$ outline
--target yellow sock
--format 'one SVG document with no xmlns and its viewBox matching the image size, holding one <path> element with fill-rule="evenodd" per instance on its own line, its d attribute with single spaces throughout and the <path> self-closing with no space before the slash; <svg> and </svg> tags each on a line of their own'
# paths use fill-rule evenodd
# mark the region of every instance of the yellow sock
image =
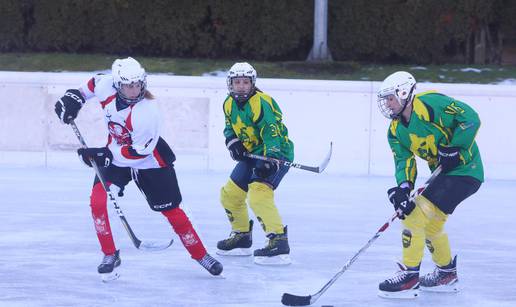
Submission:
<svg viewBox="0 0 516 307">
<path fill-rule="evenodd" d="M 430 216 L 430 220 L 426 227 L 425 226 L 426 243 L 428 249 L 432 255 L 433 262 L 440 266 L 444 266 L 449 264 L 451 260 L 451 252 L 447 234 L 444 230 L 444 225 L 448 216 L 439 209 L 427 199 L 423 197 L 422 201 L 427 207 L 432 208 Z"/>
<path fill-rule="evenodd" d="M 232 231 L 245 232 L 249 231 L 249 217 L 247 207 L 245 202 L 247 193 L 239 187 L 230 179 L 221 190 L 220 201 L 225 210 L 232 227 Z"/>
<path fill-rule="evenodd" d="M 416 207 L 402 222 L 404 229 L 402 232 L 403 256 L 403 264 L 409 267 L 418 267 L 423 257 L 425 242 L 425 237 L 424 228 L 428 220 L 422 210 L 416 203 Z"/>
<path fill-rule="evenodd" d="M 258 182 L 254 182 L 249 185 L 249 190 L 248 194 L 250 206 L 263 228 L 265 233 L 269 234 L 270 233 L 283 234 L 283 223 L 274 202 L 274 191 L 270 187 L 263 183 Z"/>
</svg>

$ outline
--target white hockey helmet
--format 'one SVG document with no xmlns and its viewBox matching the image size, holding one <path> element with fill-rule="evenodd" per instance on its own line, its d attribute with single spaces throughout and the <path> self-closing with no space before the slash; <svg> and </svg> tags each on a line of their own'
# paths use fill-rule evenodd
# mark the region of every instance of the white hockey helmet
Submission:
<svg viewBox="0 0 516 307">
<path fill-rule="evenodd" d="M 130 104 L 134 104 L 140 101 L 144 98 L 146 90 L 146 74 L 144 68 L 136 60 L 130 57 L 123 59 L 118 59 L 113 62 L 112 67 L 113 84 L 117 91 L 119 97 L 126 102 Z M 124 95 L 122 91 L 122 85 L 127 84 L 138 83 L 138 81 L 141 85 L 141 91 L 139 95 L 135 98 L 129 98 Z"/>
<path fill-rule="evenodd" d="M 398 118 L 405 109 L 408 104 L 411 103 L 415 95 L 414 91 L 416 87 L 416 80 L 410 73 L 403 71 L 399 71 L 390 75 L 383 81 L 377 94 L 377 101 L 379 109 L 384 116 L 391 119 Z M 387 105 L 387 98 L 392 95 L 395 98 L 401 107 L 402 107 L 399 112 L 395 114 Z"/>
<path fill-rule="evenodd" d="M 242 102 L 247 100 L 254 94 L 255 90 L 255 86 L 257 75 L 256 70 L 249 63 L 245 62 L 236 62 L 230 69 L 227 74 L 227 85 L 229 93 L 235 100 Z M 238 77 L 248 77 L 252 84 L 250 92 L 244 94 L 240 93 L 235 93 L 233 89 L 232 82 L 233 78 L 237 78 Z"/>
</svg>

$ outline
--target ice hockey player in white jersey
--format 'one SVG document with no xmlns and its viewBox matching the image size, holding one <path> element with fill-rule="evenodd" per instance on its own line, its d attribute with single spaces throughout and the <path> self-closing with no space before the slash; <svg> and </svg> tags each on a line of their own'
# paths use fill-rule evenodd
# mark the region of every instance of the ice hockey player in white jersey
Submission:
<svg viewBox="0 0 516 307">
<path fill-rule="evenodd" d="M 78 154 L 87 165 L 91 167 L 90 159 L 94 160 L 112 190 L 119 191 L 120 197 L 125 187 L 132 179 L 144 195 L 151 209 L 162 213 L 168 220 L 192 258 L 198 262 L 213 275 L 219 275 L 223 269 L 222 264 L 208 254 L 202 242 L 185 213 L 179 206 L 182 200 L 174 168 L 175 155 L 164 139 L 160 137 L 160 116 L 154 97 L 147 89 L 145 69 L 134 58 L 116 59 L 112 66 L 112 74 L 98 74 L 77 89 L 70 89 L 55 103 L 55 110 L 64 125 L 75 119 L 87 99 L 97 97 L 103 110 L 106 127 L 109 133 L 106 147 L 79 149 Z M 107 195 L 98 177 L 95 177 L 91 194 L 90 203 L 95 229 L 104 257 L 97 269 L 105 281 L 119 276 L 115 270 L 121 263 L 119 252 L 115 246 L 110 226 L 107 209 Z"/>
</svg>

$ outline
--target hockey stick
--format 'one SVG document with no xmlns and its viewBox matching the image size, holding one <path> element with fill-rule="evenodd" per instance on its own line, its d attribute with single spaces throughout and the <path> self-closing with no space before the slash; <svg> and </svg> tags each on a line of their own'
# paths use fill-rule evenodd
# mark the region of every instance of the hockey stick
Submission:
<svg viewBox="0 0 516 307">
<path fill-rule="evenodd" d="M 271 162 L 275 162 L 281 165 L 283 165 L 309 171 L 317 173 L 322 173 L 327 166 L 331 158 L 332 152 L 332 142 L 330 142 L 330 148 L 326 156 L 319 166 L 308 166 L 288 161 L 254 154 L 248 152 L 244 153 L 245 156 L 253 159 L 267 161 Z"/>
<path fill-rule="evenodd" d="M 334 275 L 318 292 L 312 295 L 304 296 L 300 296 L 287 293 L 284 293 L 281 300 L 282 304 L 289 306 L 305 306 L 309 305 L 314 304 L 325 291 L 340 277 L 371 244 L 383 233 L 398 216 L 396 212 L 388 221 L 381 226 L 373 237 L 350 259 L 339 272 Z M 410 198 L 413 199 L 418 195 L 420 195 L 428 186 L 441 172 L 441 165 L 435 169 L 430 178 L 426 181 L 424 185 L 418 189 L 413 191 Z"/>
<path fill-rule="evenodd" d="M 151 251 L 156 251 L 163 250 L 167 248 L 173 244 L 173 238 L 170 242 L 164 243 L 160 243 L 148 241 L 142 241 L 137 238 L 126 219 L 114 196 L 114 195 L 110 188 L 107 184 L 98 167 L 93 159 L 89 159 L 94 169 L 96 174 L 104 188 L 107 194 L 109 200 L 114 207 L 118 215 L 132 242 L 136 248 L 140 250 Z M 73 120 L 71 120 L 70 124 L 75 133 L 83 148 L 88 148 L 82 135 Z"/>
</svg>

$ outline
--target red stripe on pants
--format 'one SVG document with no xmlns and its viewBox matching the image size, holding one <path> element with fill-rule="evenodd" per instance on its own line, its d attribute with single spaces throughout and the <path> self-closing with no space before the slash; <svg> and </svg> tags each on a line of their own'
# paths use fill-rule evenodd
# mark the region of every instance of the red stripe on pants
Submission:
<svg viewBox="0 0 516 307">
<path fill-rule="evenodd" d="M 180 238 L 184 246 L 188 251 L 193 259 L 198 260 L 202 259 L 206 254 L 207 252 L 201 240 L 192 225 L 189 219 L 180 207 L 165 211 L 161 212 L 168 220 L 172 226 L 174 230 Z"/>
<path fill-rule="evenodd" d="M 107 194 L 103 187 L 101 183 L 98 183 L 93 186 L 92 191 L 90 198 L 90 205 L 95 228 L 99 242 L 101 246 L 102 252 L 106 255 L 110 255 L 115 253 L 116 249 L 111 231 L 107 208 Z"/>
</svg>

